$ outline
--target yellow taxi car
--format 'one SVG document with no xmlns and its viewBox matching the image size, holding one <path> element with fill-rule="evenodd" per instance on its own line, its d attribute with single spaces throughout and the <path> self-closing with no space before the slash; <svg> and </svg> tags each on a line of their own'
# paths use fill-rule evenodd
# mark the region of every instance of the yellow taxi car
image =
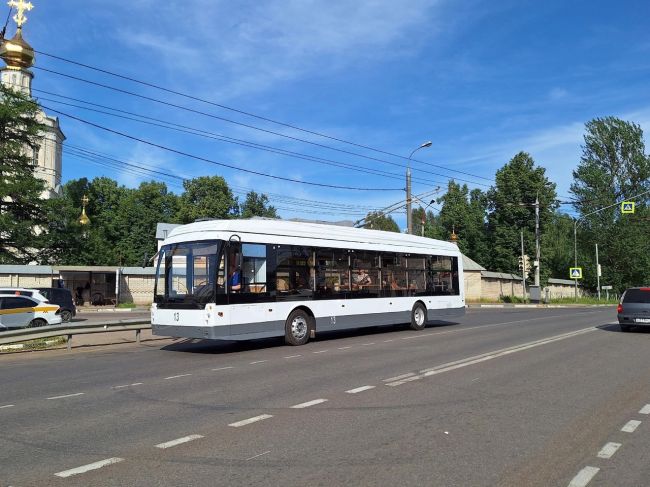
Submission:
<svg viewBox="0 0 650 487">
<path fill-rule="evenodd" d="M 4 329 L 15 328 L 36 327 L 61 324 L 63 320 L 59 314 L 59 306 L 46 302 L 42 302 L 27 296 L 23 296 L 14 294 L 0 294 L 0 330 Z"/>
</svg>

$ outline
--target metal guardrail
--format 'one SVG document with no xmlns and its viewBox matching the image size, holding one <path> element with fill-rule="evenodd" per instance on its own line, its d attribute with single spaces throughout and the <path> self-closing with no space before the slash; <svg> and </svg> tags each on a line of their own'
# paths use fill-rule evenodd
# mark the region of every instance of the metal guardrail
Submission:
<svg viewBox="0 0 650 487">
<path fill-rule="evenodd" d="M 135 331 L 136 335 L 136 342 L 140 344 L 140 334 L 142 329 L 151 329 L 150 319 L 133 319 L 131 320 L 120 320 L 94 324 L 84 324 L 76 325 L 66 324 L 6 331 L 0 331 L 0 345 L 5 345 L 18 343 L 37 339 L 50 338 L 61 336 L 67 336 L 67 349 L 71 351 L 72 343 L 72 338 L 74 335 L 125 331 Z"/>
</svg>

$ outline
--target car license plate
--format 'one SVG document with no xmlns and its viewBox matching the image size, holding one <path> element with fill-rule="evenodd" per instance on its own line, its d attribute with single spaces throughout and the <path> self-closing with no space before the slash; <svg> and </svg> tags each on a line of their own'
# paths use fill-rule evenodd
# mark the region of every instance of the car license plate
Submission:
<svg viewBox="0 0 650 487">
<path fill-rule="evenodd" d="M 636 318 L 635 321 L 637 323 L 650 323 L 650 318 Z"/>
</svg>

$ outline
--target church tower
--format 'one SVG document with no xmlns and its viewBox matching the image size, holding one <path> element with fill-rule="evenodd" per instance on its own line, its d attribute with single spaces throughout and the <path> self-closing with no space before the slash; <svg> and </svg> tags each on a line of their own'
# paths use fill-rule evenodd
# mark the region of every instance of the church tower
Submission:
<svg viewBox="0 0 650 487">
<path fill-rule="evenodd" d="M 22 28 L 26 21 L 25 11 L 30 11 L 33 7 L 32 3 L 21 0 L 9 0 L 8 5 L 16 10 L 16 14 L 12 17 L 18 27 L 14 37 L 8 40 L 3 38 L 0 47 L 0 56 L 6 63 L 5 67 L 0 68 L 0 80 L 2 84 L 19 91 L 28 96 L 32 96 L 32 82 L 34 75 L 29 68 L 34 65 L 35 55 L 33 48 L 23 39 Z M 45 200 L 60 195 L 62 171 L 62 143 L 66 139 L 60 128 L 58 118 L 49 116 L 40 110 L 36 119 L 45 126 L 39 149 L 31 154 L 35 162 L 34 171 L 35 176 L 44 181 L 46 188 L 42 195 Z"/>
</svg>

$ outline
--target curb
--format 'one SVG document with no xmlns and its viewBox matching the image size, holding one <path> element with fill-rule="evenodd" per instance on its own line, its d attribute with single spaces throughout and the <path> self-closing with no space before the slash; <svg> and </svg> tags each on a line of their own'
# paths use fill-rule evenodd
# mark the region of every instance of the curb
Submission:
<svg viewBox="0 0 650 487">
<path fill-rule="evenodd" d="M 467 308 L 538 308 L 578 308 L 587 307 L 585 308 L 594 307 L 614 307 L 616 304 L 515 304 L 511 303 L 497 304 L 487 304 L 478 303 L 474 304 L 466 304 Z"/>
</svg>

